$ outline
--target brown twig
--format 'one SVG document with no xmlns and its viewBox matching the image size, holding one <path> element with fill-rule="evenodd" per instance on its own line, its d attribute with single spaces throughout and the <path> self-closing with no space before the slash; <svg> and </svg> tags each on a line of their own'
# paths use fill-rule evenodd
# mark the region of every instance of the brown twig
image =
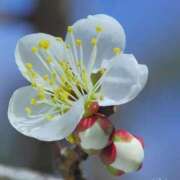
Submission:
<svg viewBox="0 0 180 180">
<path fill-rule="evenodd" d="M 55 165 L 57 172 L 62 175 L 65 180 L 85 180 L 85 179 L 81 170 L 80 167 L 81 162 L 87 159 L 88 158 L 88 154 L 83 151 L 79 146 L 75 145 L 69 145 L 57 142 L 53 144 L 54 153 Z"/>
</svg>

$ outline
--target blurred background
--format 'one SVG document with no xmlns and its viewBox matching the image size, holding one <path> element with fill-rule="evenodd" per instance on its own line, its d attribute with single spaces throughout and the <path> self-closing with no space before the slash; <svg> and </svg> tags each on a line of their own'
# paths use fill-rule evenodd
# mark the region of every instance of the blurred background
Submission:
<svg viewBox="0 0 180 180">
<path fill-rule="evenodd" d="M 114 114 L 112 118 L 117 127 L 123 128 L 145 138 L 145 158 L 144 165 L 141 171 L 116 178 L 109 175 L 101 164 L 95 157 L 91 158 L 85 163 L 86 175 L 88 180 L 97 180 L 102 178 L 106 180 L 176 180 L 180 179 L 180 145 L 179 141 L 180 135 L 180 54 L 180 4 L 179 0 L 164 0 L 148 1 L 140 0 L 136 1 L 128 0 L 111 0 L 107 1 L 103 0 L 93 0 L 89 1 L 75 0 L 9 0 L 0 0 L 0 163 L 4 164 L 29 168 L 48 173 L 52 173 L 52 161 L 50 144 L 40 142 L 24 136 L 20 134 L 11 127 L 7 118 L 7 110 L 9 99 L 14 90 L 27 84 L 15 65 L 14 55 L 14 51 L 17 40 L 26 34 L 39 31 L 48 33 L 60 36 L 64 36 L 67 25 L 72 24 L 73 22 L 90 14 L 104 13 L 112 16 L 118 20 L 123 26 L 126 32 L 127 38 L 127 43 L 126 52 L 133 53 L 140 62 L 148 65 L 149 69 L 149 80 L 148 84 L 142 93 L 133 101 L 121 107 L 119 112 Z"/>
</svg>

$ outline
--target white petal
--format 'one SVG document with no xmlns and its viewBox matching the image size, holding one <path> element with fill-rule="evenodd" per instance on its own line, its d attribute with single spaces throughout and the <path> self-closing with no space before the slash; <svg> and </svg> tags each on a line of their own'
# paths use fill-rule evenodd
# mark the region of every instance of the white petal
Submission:
<svg viewBox="0 0 180 180">
<path fill-rule="evenodd" d="M 148 78 L 148 69 L 146 65 L 139 64 L 138 68 L 139 70 L 139 80 L 143 88 L 145 86 Z"/>
<path fill-rule="evenodd" d="M 144 157 L 144 150 L 142 146 L 139 141 L 135 138 L 134 138 L 129 142 L 122 142 L 124 141 L 118 142 L 113 143 L 115 144 L 117 153 L 115 161 L 111 164 L 111 166 L 117 169 L 119 169 L 127 173 L 130 172 L 132 172 L 138 169 L 140 165 L 141 164 L 142 164 Z"/>
<path fill-rule="evenodd" d="M 26 63 L 31 63 L 33 66 L 33 70 L 38 73 L 42 76 L 47 74 L 50 75 L 50 74 L 46 67 L 48 55 L 53 56 L 52 57 L 53 61 L 56 59 L 59 60 L 63 59 L 64 54 L 64 49 L 62 43 L 59 41 L 54 37 L 50 35 L 42 33 L 35 33 L 37 34 L 32 34 L 24 36 L 24 37 L 19 40 L 16 47 L 15 54 L 16 62 L 21 72 L 26 79 L 30 81 L 30 80 L 26 73 L 25 73 L 27 69 L 25 68 Z M 33 53 L 32 50 L 33 47 L 38 47 L 38 45 L 41 40 L 48 40 L 50 47 L 49 45 L 48 51 L 46 51 L 45 53 L 45 49 L 39 48 L 39 49 L 38 53 Z M 40 56 L 42 58 L 42 62 L 40 59 Z"/>
<path fill-rule="evenodd" d="M 84 112 L 84 99 L 80 99 L 79 101 L 75 102 L 71 109 L 66 113 L 61 116 L 57 114 L 54 118 L 53 120 L 47 120 L 45 116 L 40 117 L 37 115 L 41 113 L 45 113 L 53 107 L 51 107 L 43 104 L 39 105 L 36 105 L 34 109 L 32 109 L 32 112 L 34 116 L 33 118 L 28 117 L 24 110 L 24 108 L 28 105 L 29 105 L 30 98 L 34 97 L 35 95 L 35 91 L 29 86 L 18 89 L 18 90 L 15 91 L 10 100 L 9 106 L 8 113 L 9 120 L 13 127 L 21 133 L 27 136 L 33 137 L 40 140 L 47 141 L 51 141 L 60 140 L 64 138 L 70 134 L 75 128 L 76 126 L 79 122 Z"/>
<path fill-rule="evenodd" d="M 144 87 L 147 81 L 148 75 L 148 70 L 146 65 L 144 65 L 138 64 L 134 56 L 132 55 L 126 54 L 122 54 L 118 56 L 116 56 L 109 61 L 104 62 L 103 65 L 104 63 L 107 69 L 107 64 L 109 64 L 109 69 L 103 81 L 101 89 L 104 99 L 100 102 L 99 102 L 101 106 L 116 105 L 118 105 L 126 103 L 130 101 L 136 97 L 141 91 Z"/>
<path fill-rule="evenodd" d="M 75 38 L 80 38 L 82 41 L 83 45 L 84 61 L 87 66 L 90 60 L 90 55 L 92 51 L 92 47 L 91 42 L 90 44 L 92 38 L 97 36 L 96 29 L 97 25 L 98 26 L 102 27 L 103 31 L 101 34 L 100 39 L 98 43 L 97 57 L 95 67 L 93 68 L 97 69 L 100 66 L 103 59 L 109 59 L 113 57 L 113 48 L 120 48 L 123 50 L 125 46 L 125 34 L 124 30 L 118 21 L 116 20 L 112 17 L 102 14 L 99 14 L 95 15 L 91 15 L 84 19 L 82 19 L 73 24 L 74 34 L 75 34 Z M 66 37 L 66 42 L 71 45 L 71 39 L 69 35 L 69 33 Z"/>
</svg>

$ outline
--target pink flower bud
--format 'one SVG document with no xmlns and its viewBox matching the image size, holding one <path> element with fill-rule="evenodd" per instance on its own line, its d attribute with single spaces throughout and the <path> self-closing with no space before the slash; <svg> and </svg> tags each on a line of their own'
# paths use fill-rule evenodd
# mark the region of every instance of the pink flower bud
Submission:
<svg viewBox="0 0 180 180">
<path fill-rule="evenodd" d="M 109 138 L 112 133 L 113 129 L 113 127 L 109 119 L 103 115 L 99 114 L 97 114 L 90 117 L 84 118 L 83 118 L 78 125 L 75 131 L 75 133 L 79 138 L 80 142 L 80 146 L 85 150 L 87 151 L 92 150 L 96 150 L 94 151 L 100 150 L 107 146 L 109 142 Z"/>
<path fill-rule="evenodd" d="M 109 172 L 114 175 L 122 175 L 122 174 L 131 172 L 139 170 L 142 166 L 142 164 L 144 157 L 144 149 L 143 140 L 134 136 L 128 132 L 124 130 L 117 130 L 113 133 L 112 138 L 112 143 L 108 146 L 102 150 L 100 156 L 103 162 L 106 166 Z"/>
</svg>

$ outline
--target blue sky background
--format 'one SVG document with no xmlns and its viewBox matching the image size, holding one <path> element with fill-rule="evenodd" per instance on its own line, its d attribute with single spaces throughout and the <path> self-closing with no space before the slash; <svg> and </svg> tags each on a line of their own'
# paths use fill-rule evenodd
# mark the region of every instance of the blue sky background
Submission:
<svg viewBox="0 0 180 180">
<path fill-rule="evenodd" d="M 137 173 L 128 174 L 120 178 L 114 178 L 108 175 L 100 164 L 92 158 L 88 162 L 87 167 L 91 166 L 88 170 L 87 174 L 91 180 L 103 178 L 109 180 L 119 179 L 124 180 L 159 180 L 158 177 L 162 180 L 176 180 L 180 179 L 180 174 L 179 170 L 180 164 L 180 145 L 179 141 L 180 133 L 180 109 L 180 34 L 180 2 L 177 0 L 164 0 L 148 1 L 140 0 L 136 1 L 128 0 L 93 0 L 89 1 L 75 0 L 69 0 L 69 9 L 67 12 L 69 19 L 69 24 L 80 18 L 84 17 L 90 14 L 104 13 L 115 17 L 123 26 L 126 32 L 127 38 L 127 45 L 126 52 L 134 54 L 140 63 L 144 63 L 148 65 L 150 74 L 148 84 L 142 93 L 133 101 L 121 107 L 119 112 L 112 117 L 117 126 L 128 130 L 145 138 L 145 160 L 143 169 Z M 36 142 L 19 134 L 9 126 L 6 114 L 7 107 L 10 96 L 15 89 L 26 84 L 25 80 L 21 76 L 14 62 L 14 50 L 17 39 L 33 30 L 32 26 L 24 22 L 0 22 L 0 113 L 1 115 L 0 120 L 1 124 L 0 129 L 0 155 L 0 161 L 18 165 L 27 165 L 32 164 L 32 158 L 28 158 L 29 153 L 37 155 L 38 147 Z M 33 7 L 30 1 L 16 0 L 16 3 L 11 4 L 12 0 L 0 0 L 0 11 L 9 11 L 9 13 L 28 13 Z M 24 146 L 32 144 L 35 149 L 27 150 Z M 16 149 L 17 156 L 13 153 Z"/>
</svg>

